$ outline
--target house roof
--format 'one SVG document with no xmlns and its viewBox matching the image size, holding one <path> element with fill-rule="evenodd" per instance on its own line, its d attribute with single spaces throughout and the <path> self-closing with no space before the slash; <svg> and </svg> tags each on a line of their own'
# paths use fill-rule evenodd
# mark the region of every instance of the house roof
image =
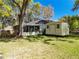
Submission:
<svg viewBox="0 0 79 59">
<path fill-rule="evenodd" d="M 56 22 L 55 21 L 47 23 L 47 25 L 57 24 L 68 23 L 66 22 L 58 22 L 60 21 Z"/>
<path fill-rule="evenodd" d="M 53 21 L 49 20 L 40 20 L 35 24 L 42 24 L 40 23 L 45 24 L 46 24 Z"/>
<path fill-rule="evenodd" d="M 39 26 L 41 24 L 33 24 L 29 23 L 25 25 L 32 26 Z"/>
<path fill-rule="evenodd" d="M 46 24 L 53 21 L 48 20 L 35 20 L 37 21 L 33 21 L 26 24 L 32 25 L 35 24 Z"/>
</svg>

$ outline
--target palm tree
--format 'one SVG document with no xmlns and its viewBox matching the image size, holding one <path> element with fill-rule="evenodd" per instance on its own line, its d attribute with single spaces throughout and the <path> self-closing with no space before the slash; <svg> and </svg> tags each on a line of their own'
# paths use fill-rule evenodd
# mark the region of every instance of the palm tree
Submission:
<svg viewBox="0 0 79 59">
<path fill-rule="evenodd" d="M 74 11 L 79 9 L 79 0 L 75 0 L 74 7 L 71 9 Z"/>
</svg>

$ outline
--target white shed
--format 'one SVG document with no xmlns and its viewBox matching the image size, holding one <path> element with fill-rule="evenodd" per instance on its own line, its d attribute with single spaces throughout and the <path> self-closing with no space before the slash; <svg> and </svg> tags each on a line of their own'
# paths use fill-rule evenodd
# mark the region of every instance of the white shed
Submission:
<svg viewBox="0 0 79 59">
<path fill-rule="evenodd" d="M 68 23 L 64 22 L 50 22 L 52 23 L 48 23 L 46 29 L 46 34 L 49 35 L 57 35 L 62 36 L 69 35 L 69 27 Z"/>
</svg>

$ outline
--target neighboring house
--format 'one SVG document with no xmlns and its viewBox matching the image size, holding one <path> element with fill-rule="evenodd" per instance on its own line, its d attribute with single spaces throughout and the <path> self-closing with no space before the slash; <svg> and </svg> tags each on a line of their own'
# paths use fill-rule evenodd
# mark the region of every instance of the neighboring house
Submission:
<svg viewBox="0 0 79 59">
<path fill-rule="evenodd" d="M 8 31 L 9 29 L 10 33 L 11 35 L 12 33 L 13 35 L 14 31 L 12 26 L 8 26 L 3 29 L 6 31 Z"/>
<path fill-rule="evenodd" d="M 48 35 L 57 35 L 62 36 L 69 35 L 69 27 L 68 23 L 64 22 L 52 22 L 47 24 L 46 33 Z"/>
</svg>

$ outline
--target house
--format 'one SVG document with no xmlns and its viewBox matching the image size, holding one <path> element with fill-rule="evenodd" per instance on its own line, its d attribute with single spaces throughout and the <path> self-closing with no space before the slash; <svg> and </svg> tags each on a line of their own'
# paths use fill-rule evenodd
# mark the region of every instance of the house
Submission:
<svg viewBox="0 0 79 59">
<path fill-rule="evenodd" d="M 44 30 L 46 29 L 46 24 L 51 21 L 47 20 L 37 20 L 35 21 L 34 21 L 27 23 L 24 22 L 22 25 L 22 29 L 23 27 L 22 31 L 22 35 L 25 36 L 33 35 L 44 34 Z"/>
<path fill-rule="evenodd" d="M 49 35 L 57 35 L 62 36 L 69 35 L 69 27 L 68 23 L 64 22 L 51 22 L 47 24 L 46 30 L 46 34 Z"/>
</svg>

